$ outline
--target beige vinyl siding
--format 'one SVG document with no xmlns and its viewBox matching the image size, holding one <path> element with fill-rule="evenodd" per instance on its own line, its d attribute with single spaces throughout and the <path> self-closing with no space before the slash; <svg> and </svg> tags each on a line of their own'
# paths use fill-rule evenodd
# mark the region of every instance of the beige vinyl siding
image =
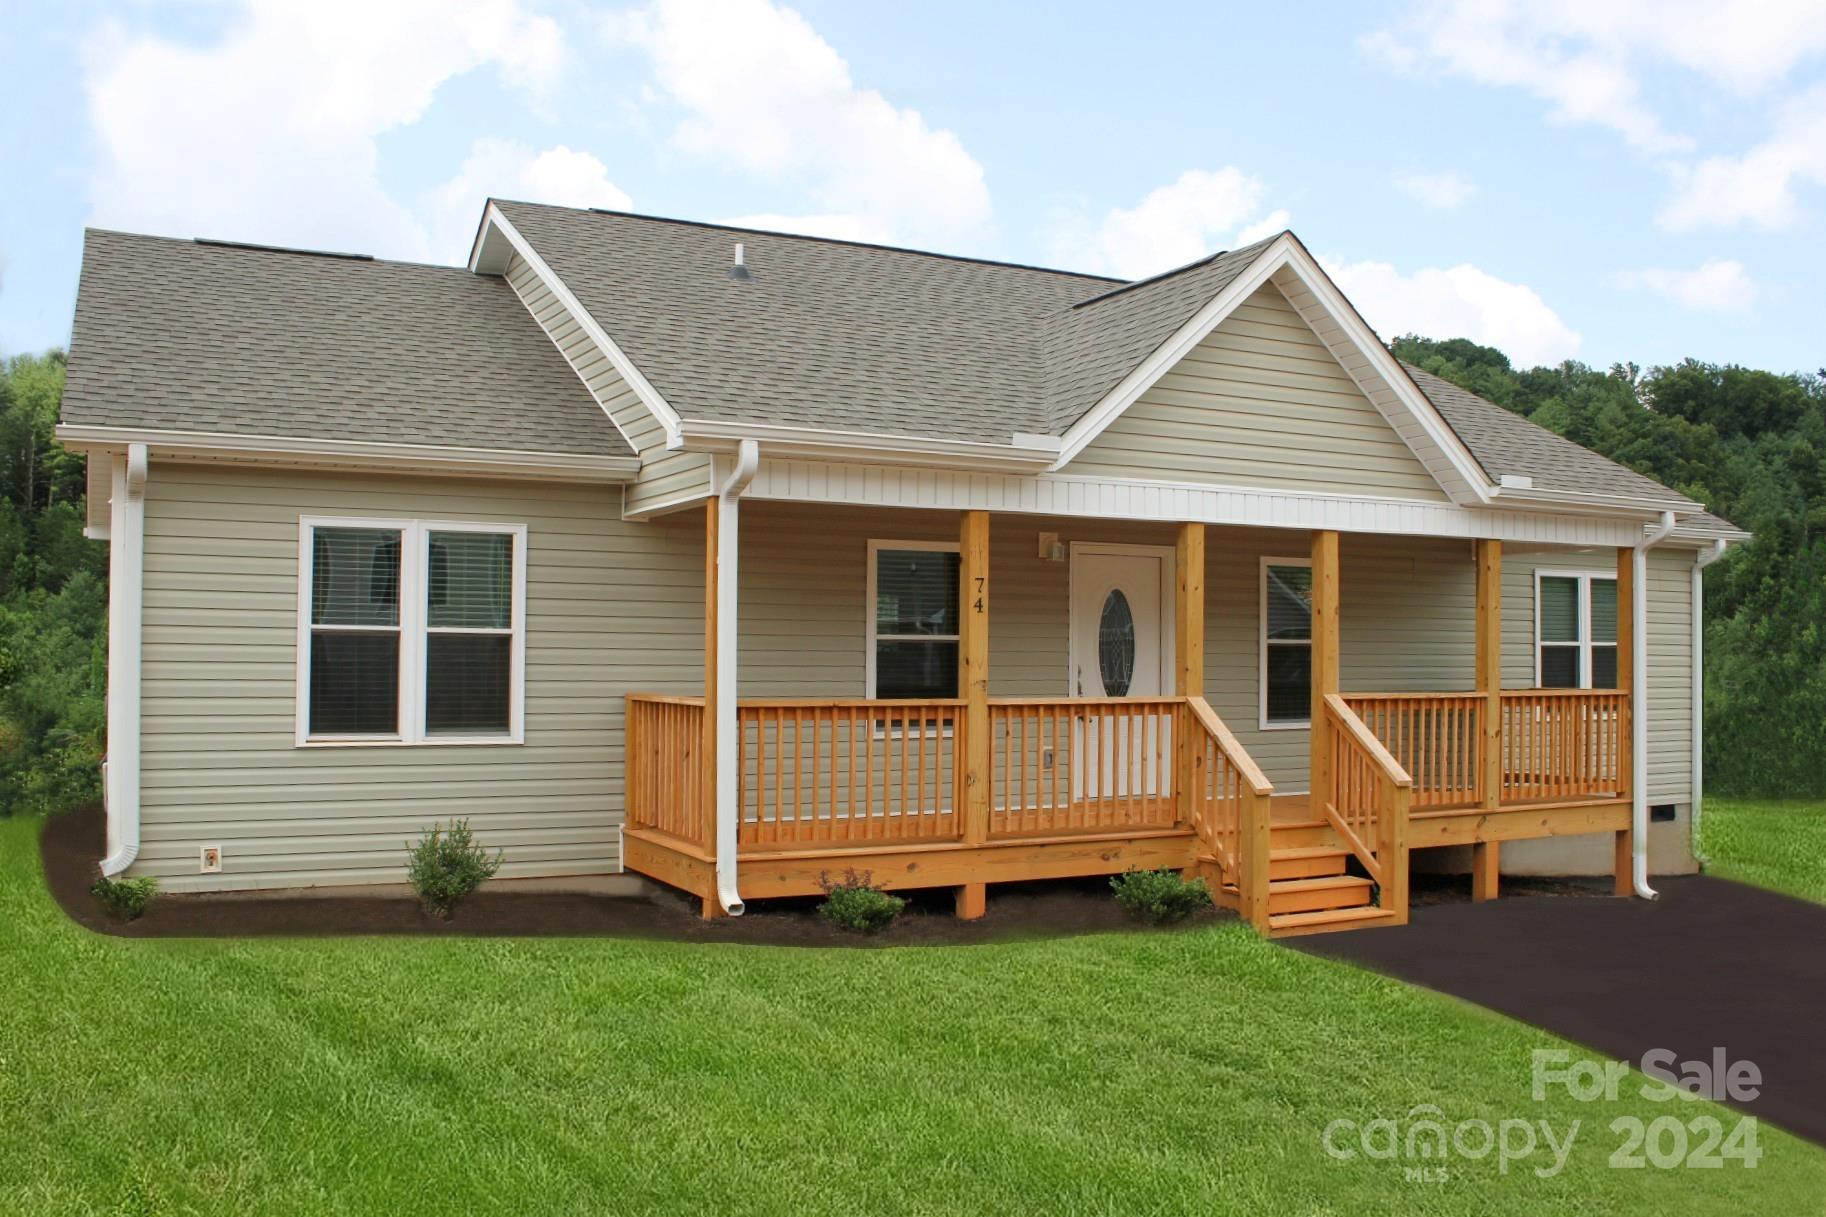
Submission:
<svg viewBox="0 0 1826 1217">
<path fill-rule="evenodd" d="M 1067 473 L 1443 501 L 1445 496 L 1417 457 L 1273 284 L 1264 285 L 1149 389 L 1067 466 Z"/>
<path fill-rule="evenodd" d="M 1691 603 L 1690 574 L 1695 557 L 1693 550 L 1662 547 L 1649 552 L 1647 587 L 1649 798 L 1652 803 L 1685 803 L 1691 800 Z M 1503 673 L 1506 687 L 1530 687 L 1535 683 L 1535 571 L 1542 570 L 1592 571 L 1615 576 L 1616 551 L 1548 551 L 1508 553 L 1504 566 L 1504 636 Z"/>
<path fill-rule="evenodd" d="M 485 844 L 505 849 L 504 877 L 603 873 L 619 869 L 623 695 L 630 690 L 702 691 L 702 529 L 684 522 L 624 523 L 616 487 L 319 474 L 157 462 L 147 486 L 142 850 L 133 873 L 158 875 L 171 890 L 397 881 L 403 877 L 404 844 L 435 820 L 466 815 Z M 527 525 L 525 741 L 522 745 L 294 747 L 298 619 L 298 534 L 301 515 L 462 520 Z M 199 876 L 198 849 L 206 843 L 224 848 L 224 874 Z"/>
<path fill-rule="evenodd" d="M 541 280 L 529 264 L 516 256 L 511 260 L 504 274 L 526 307 L 637 453 L 664 446 L 664 428 L 585 330 L 579 321 Z"/>
<path fill-rule="evenodd" d="M 645 454 L 636 480 L 627 486 L 624 514 L 630 517 L 642 517 L 702 498 L 709 494 L 711 481 L 711 457 L 706 453 L 666 451 L 663 447 L 654 447 Z"/>
</svg>

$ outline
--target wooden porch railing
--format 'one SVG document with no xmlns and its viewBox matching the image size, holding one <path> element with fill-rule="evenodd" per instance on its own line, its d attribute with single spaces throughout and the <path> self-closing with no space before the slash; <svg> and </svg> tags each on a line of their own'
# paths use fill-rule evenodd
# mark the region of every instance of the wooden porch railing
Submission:
<svg viewBox="0 0 1826 1217">
<path fill-rule="evenodd" d="M 1240 916 L 1264 932 L 1268 929 L 1272 803 L 1273 787 L 1252 758 L 1201 696 L 1185 701 L 1189 780 L 1185 803 L 1190 824 L 1216 860 L 1224 880 L 1237 886 Z"/>
<path fill-rule="evenodd" d="M 1322 811 L 1336 833 L 1381 889 L 1380 906 L 1405 919 L 1407 900 L 1406 828 L 1413 782 L 1409 775 L 1340 695 L 1326 695 L 1324 728 L 1329 734 L 1329 786 L 1322 803 Z"/>
<path fill-rule="evenodd" d="M 760 850 L 796 848 L 850 842 L 910 842 L 954 839 L 960 831 L 955 785 L 963 703 L 959 700 L 837 700 L 739 700 L 738 847 Z"/>
<path fill-rule="evenodd" d="M 1486 700 L 1482 694 L 1396 693 L 1344 694 L 1342 698 L 1412 779 L 1412 807 L 1416 810 L 1438 807 L 1473 806 L 1480 802 L 1483 749 L 1483 728 Z"/>
<path fill-rule="evenodd" d="M 637 693 L 625 697 L 625 804 L 628 827 L 655 829 L 700 847 L 708 847 L 712 839 L 704 787 L 704 698 Z"/>
<path fill-rule="evenodd" d="M 1624 796 L 1628 791 L 1629 693 L 1609 690 L 1505 690 L 1501 694 L 1504 760 L 1501 802 L 1555 801 Z"/>
<path fill-rule="evenodd" d="M 991 780 L 989 839 L 1123 828 L 1171 828 L 1182 821 L 1174 796 L 1175 730 L 1185 702 L 1178 698 L 1136 699 L 1080 698 L 1053 700 L 992 698 L 989 705 Z"/>
</svg>

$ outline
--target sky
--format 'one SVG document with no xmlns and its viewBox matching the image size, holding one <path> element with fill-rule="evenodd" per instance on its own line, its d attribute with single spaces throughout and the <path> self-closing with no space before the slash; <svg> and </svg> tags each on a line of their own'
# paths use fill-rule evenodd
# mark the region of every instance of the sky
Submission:
<svg viewBox="0 0 1826 1217">
<path fill-rule="evenodd" d="M 1826 4 L 1816 0 L 1402 0 L 1351 4 L 859 3 L 854 0 L 657 0 L 636 6 L 566 0 L 0 0 L 0 356 L 67 344 L 85 226 L 462 263 L 487 195 L 797 231 L 1141 278 L 1291 226 L 1380 333 L 1470 338 L 1504 348 L 1516 363 L 1662 364 L 1688 357 L 1789 371 L 1825 366 Z"/>
</svg>

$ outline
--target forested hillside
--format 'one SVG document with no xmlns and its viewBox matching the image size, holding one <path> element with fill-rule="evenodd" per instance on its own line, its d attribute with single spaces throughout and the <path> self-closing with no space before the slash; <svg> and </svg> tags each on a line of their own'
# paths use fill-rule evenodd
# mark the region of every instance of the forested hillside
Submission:
<svg viewBox="0 0 1826 1217">
<path fill-rule="evenodd" d="M 1826 794 L 1826 379 L 1695 363 L 1647 370 L 1626 364 L 1604 372 L 1573 362 L 1552 368 L 1514 369 L 1500 351 L 1464 340 L 1434 341 L 1409 337 L 1394 344 L 1400 356 L 1687 493 L 1757 535 L 1707 573 L 1707 786 L 1717 793 Z M 58 809 L 98 796 L 97 763 L 104 747 L 106 546 L 83 538 L 83 462 L 52 439 L 63 382 L 64 355 L 54 352 L 0 363 L 0 814 Z"/>
<path fill-rule="evenodd" d="M 1399 356 L 1682 491 L 1755 535 L 1706 574 L 1706 789 L 1717 793 L 1826 794 L 1826 374 L 1781 374 L 1690 361 L 1646 370 L 1624 364 L 1603 372 L 1578 363 L 1515 370 L 1500 351 L 1464 340 L 1436 341 L 1407 337 L 1393 344 Z"/>
<path fill-rule="evenodd" d="M 97 764 L 103 748 L 105 720 L 106 545 L 84 538 L 84 459 L 63 449 L 53 440 L 64 377 L 64 356 L 56 351 L 43 356 L 17 356 L 0 365 L 0 814 L 57 810 L 99 795 Z"/>
</svg>

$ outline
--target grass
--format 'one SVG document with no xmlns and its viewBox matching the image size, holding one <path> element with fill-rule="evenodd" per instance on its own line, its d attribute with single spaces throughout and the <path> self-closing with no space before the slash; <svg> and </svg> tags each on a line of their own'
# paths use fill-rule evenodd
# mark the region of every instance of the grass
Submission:
<svg viewBox="0 0 1826 1217">
<path fill-rule="evenodd" d="M 846 951 L 592 940 L 131 941 L 93 935 L 67 922 L 42 889 L 31 820 L 0 820 L 0 1213 L 642 1213 L 1258 1212 L 1272 1214 L 1627 1212 L 1818 1213 L 1826 1196 L 1826 1153 L 1765 1126 L 1758 1168 L 1610 1170 L 1614 1117 L 1667 1115 L 1628 1086 L 1616 1104 L 1530 1099 L 1530 1051 L 1559 1041 L 1476 1008 L 1258 940 L 1232 923 L 1173 933 L 1098 936 L 993 946 Z M 1436 1104 L 1447 1122 L 1514 1118 L 1580 1126 L 1568 1167 L 1552 1179 L 1487 1160 L 1452 1160 L 1445 1182 L 1405 1182 L 1400 1161 L 1330 1159 L 1320 1146 L 1328 1121 L 1403 1117 L 1419 1104 Z"/>
<path fill-rule="evenodd" d="M 1826 801 L 1778 801 L 1707 798 L 1700 819 L 1699 852 L 1709 872 L 1826 904 Z"/>
</svg>

